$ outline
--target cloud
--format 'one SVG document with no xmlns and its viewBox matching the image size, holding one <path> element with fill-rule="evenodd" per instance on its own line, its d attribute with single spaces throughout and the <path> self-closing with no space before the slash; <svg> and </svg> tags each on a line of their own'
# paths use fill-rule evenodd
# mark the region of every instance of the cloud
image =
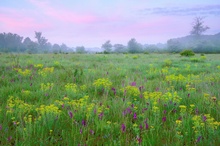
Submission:
<svg viewBox="0 0 220 146">
<path fill-rule="evenodd" d="M 210 5 L 206 6 L 202 6 L 186 7 L 170 7 L 166 8 L 164 7 L 148 8 L 140 10 L 139 13 L 142 15 L 152 15 L 150 14 L 159 15 L 171 15 L 180 16 L 197 15 L 210 15 L 219 16 L 220 14 L 220 5 Z"/>
<path fill-rule="evenodd" d="M 31 31 L 33 32 L 34 31 L 38 29 L 46 29 L 50 27 L 50 24 L 43 22 L 40 23 L 35 19 L 31 16 L 27 15 L 27 11 L 19 11 L 14 9 L 8 8 L 1 8 L 0 12 L 0 16 L 1 28 L 2 29 L 5 31 L 18 33 L 27 34 Z"/>
</svg>

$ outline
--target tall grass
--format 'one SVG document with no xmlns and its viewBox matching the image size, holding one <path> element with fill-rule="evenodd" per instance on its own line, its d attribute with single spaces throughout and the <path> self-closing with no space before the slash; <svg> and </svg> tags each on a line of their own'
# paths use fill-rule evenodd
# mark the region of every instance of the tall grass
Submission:
<svg viewBox="0 0 220 146">
<path fill-rule="evenodd" d="M 94 55 L 76 54 L 12 55 L 0 54 L 0 101 L 1 105 L 0 110 L 0 145 L 220 145 L 220 111 L 220 64 L 219 55 L 207 55 L 200 59 L 200 55 L 197 55 L 192 58 L 182 57 L 176 54 L 141 54 L 137 55 L 127 54 L 108 55 L 98 54 Z"/>
</svg>

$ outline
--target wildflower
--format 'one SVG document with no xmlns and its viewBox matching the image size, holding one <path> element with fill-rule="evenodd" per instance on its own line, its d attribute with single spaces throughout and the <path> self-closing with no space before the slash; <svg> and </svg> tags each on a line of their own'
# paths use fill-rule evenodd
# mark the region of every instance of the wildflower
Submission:
<svg viewBox="0 0 220 146">
<path fill-rule="evenodd" d="M 82 120 L 82 124 L 85 128 L 86 125 L 86 121 L 84 120 Z"/>
<path fill-rule="evenodd" d="M 136 82 L 133 82 L 129 85 L 133 86 L 136 86 Z"/>
<path fill-rule="evenodd" d="M 99 115 L 100 120 L 102 120 L 102 118 L 104 114 L 102 111 Z"/>
<path fill-rule="evenodd" d="M 2 130 L 2 125 L 0 125 L 0 130 Z"/>
<path fill-rule="evenodd" d="M 6 139 L 9 141 L 13 140 L 12 139 L 12 136 L 11 136 Z"/>
<path fill-rule="evenodd" d="M 92 131 L 91 129 L 90 132 L 93 136 L 94 132 L 93 129 Z"/>
<path fill-rule="evenodd" d="M 176 124 L 179 125 L 183 122 L 180 120 L 176 120 Z"/>
<path fill-rule="evenodd" d="M 166 117 L 163 117 L 162 120 L 162 122 L 166 122 Z"/>
<path fill-rule="evenodd" d="M 107 121 L 107 124 L 111 124 L 111 121 Z"/>
<path fill-rule="evenodd" d="M 131 114 L 132 112 L 130 108 L 128 108 L 126 109 L 126 113 L 127 113 Z"/>
<path fill-rule="evenodd" d="M 165 110 L 163 112 L 165 115 L 167 111 Z"/>
<path fill-rule="evenodd" d="M 139 127 L 141 131 L 143 128 L 142 124 L 141 123 Z"/>
<path fill-rule="evenodd" d="M 116 89 L 113 87 L 112 89 L 114 93 L 115 96 L 116 94 Z"/>
<path fill-rule="evenodd" d="M 142 141 L 143 140 L 139 137 L 135 138 L 137 139 L 137 143 L 141 143 Z"/>
<path fill-rule="evenodd" d="M 138 114 L 134 113 L 133 118 L 135 121 L 137 119 L 137 115 Z"/>
<path fill-rule="evenodd" d="M 199 136 L 197 139 L 196 143 L 197 141 L 197 143 L 200 142 L 200 141 L 202 137 L 203 136 Z"/>
<path fill-rule="evenodd" d="M 204 122 L 208 119 L 207 118 L 206 116 L 203 116 L 203 120 Z"/>
<path fill-rule="evenodd" d="M 149 128 L 149 126 L 147 122 L 145 125 L 146 130 L 150 129 Z"/>
<path fill-rule="evenodd" d="M 133 124 L 133 127 L 137 127 L 138 126 L 135 122 L 135 124 Z"/>
<path fill-rule="evenodd" d="M 126 127 L 124 123 L 123 125 L 122 123 L 121 128 L 122 133 L 124 133 L 126 131 Z"/>
</svg>

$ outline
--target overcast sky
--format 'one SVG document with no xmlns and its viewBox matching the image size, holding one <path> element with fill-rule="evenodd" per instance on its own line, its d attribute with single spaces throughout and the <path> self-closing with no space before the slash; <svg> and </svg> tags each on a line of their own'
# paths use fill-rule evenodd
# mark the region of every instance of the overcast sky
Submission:
<svg viewBox="0 0 220 146">
<path fill-rule="evenodd" d="M 170 38 L 180 37 L 188 35 L 192 27 L 192 22 L 195 16 L 200 16 L 204 17 L 205 24 L 211 28 L 205 34 L 215 34 L 220 32 L 220 0 L 191 0 L 187 1 L 181 0 L 0 0 L 0 32 L 9 32 L 16 33 L 24 37 L 29 37 L 34 41 L 34 32 L 38 31 L 42 32 L 44 37 L 48 39 L 52 43 L 63 43 L 73 47 L 83 45 L 86 47 L 100 47 L 106 40 L 111 40 L 112 44 L 121 43 L 125 45 L 132 38 L 136 38 L 137 41 L 143 44 L 158 43 L 165 43 Z"/>
</svg>

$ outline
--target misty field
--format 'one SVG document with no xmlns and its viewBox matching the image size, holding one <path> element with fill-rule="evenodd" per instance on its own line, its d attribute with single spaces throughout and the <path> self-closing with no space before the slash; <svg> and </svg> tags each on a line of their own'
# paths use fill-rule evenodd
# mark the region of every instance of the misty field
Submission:
<svg viewBox="0 0 220 146">
<path fill-rule="evenodd" d="M 178 54 L 89 54 L 45 54 L 41 55 L 25 54 L 0 54 L 0 145 L 88 145 L 114 145 L 118 146 L 123 145 L 176 145 L 220 145 L 220 54 L 197 54 L 192 57 L 182 57 Z"/>
</svg>

